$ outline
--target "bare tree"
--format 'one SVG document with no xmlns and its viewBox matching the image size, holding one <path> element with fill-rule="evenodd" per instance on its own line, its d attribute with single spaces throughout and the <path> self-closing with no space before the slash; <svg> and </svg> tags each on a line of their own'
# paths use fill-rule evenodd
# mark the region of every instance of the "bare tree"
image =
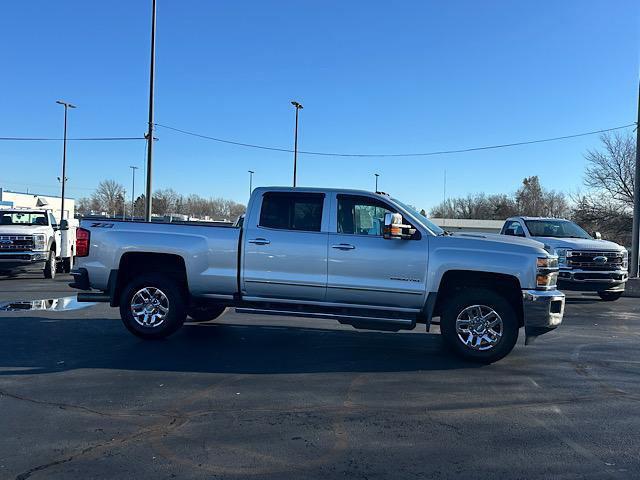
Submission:
<svg viewBox="0 0 640 480">
<path fill-rule="evenodd" d="M 95 210 L 105 212 L 109 215 L 113 215 L 122 214 L 123 202 L 125 191 L 123 186 L 114 180 L 104 180 L 99 183 L 91 199 L 92 210 Z"/>
<path fill-rule="evenodd" d="M 634 136 L 629 133 L 612 135 L 608 134 L 601 136 L 603 148 L 599 150 L 589 150 L 585 155 L 588 165 L 585 173 L 584 184 L 590 189 L 586 195 L 577 195 L 574 199 L 573 219 L 587 229 L 600 231 L 604 237 L 625 245 L 631 245 L 632 215 L 636 149 Z"/>
<path fill-rule="evenodd" d="M 585 156 L 588 166 L 585 173 L 584 184 L 588 187 L 610 197 L 614 201 L 623 203 L 629 206 L 633 206 L 634 179 L 636 146 L 634 137 L 630 134 L 623 135 L 616 133 L 615 135 L 605 134 L 600 137 L 604 147 L 604 150 L 589 150 Z"/>
</svg>

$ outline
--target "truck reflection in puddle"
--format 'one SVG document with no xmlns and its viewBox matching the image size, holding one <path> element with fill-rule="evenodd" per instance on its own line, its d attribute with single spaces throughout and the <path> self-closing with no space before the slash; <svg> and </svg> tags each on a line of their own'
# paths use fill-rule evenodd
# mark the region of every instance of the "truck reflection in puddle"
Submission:
<svg viewBox="0 0 640 480">
<path fill-rule="evenodd" d="M 79 303 L 76 296 L 67 296 L 58 298 L 21 301 L 1 302 L 0 305 L 0 311 L 14 312 L 21 311 L 67 311 L 81 309 L 95 305 L 95 303 Z"/>
</svg>

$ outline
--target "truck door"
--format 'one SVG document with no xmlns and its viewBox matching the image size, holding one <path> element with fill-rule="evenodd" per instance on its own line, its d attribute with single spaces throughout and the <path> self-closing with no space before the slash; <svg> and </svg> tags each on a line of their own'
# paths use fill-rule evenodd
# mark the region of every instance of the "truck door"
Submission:
<svg viewBox="0 0 640 480">
<path fill-rule="evenodd" d="M 55 216 L 50 212 L 48 212 L 49 222 L 53 230 L 54 239 L 56 244 L 56 257 L 60 257 L 63 250 L 62 239 L 62 235 L 59 229 L 59 223 Z"/>
<path fill-rule="evenodd" d="M 329 237 L 327 301 L 342 303 L 410 308 L 422 308 L 425 300 L 428 251 L 428 237 L 417 234 L 413 240 L 385 240 L 382 235 L 385 212 L 397 213 L 394 207 L 377 198 L 364 196 L 338 194 L 333 208 Z"/>
<path fill-rule="evenodd" d="M 286 192 L 265 192 L 262 197 L 259 212 L 253 213 L 251 219 L 245 219 L 244 225 L 245 229 L 244 234 L 243 294 L 247 300 L 274 299 L 324 301 L 326 292 L 327 273 L 328 209 L 325 205 L 326 199 L 324 193 Z"/>
</svg>

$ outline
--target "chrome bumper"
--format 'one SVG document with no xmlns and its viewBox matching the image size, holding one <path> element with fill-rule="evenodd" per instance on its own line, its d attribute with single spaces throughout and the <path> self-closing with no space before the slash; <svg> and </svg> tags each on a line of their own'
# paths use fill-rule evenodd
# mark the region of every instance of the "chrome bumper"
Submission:
<svg viewBox="0 0 640 480">
<path fill-rule="evenodd" d="M 567 269 L 561 269 L 559 272 L 559 280 L 570 282 L 582 283 L 589 282 L 611 283 L 614 284 L 624 282 L 626 282 L 628 278 L 628 270 L 622 270 L 600 271 L 597 270 Z"/>
<path fill-rule="evenodd" d="M 0 252 L 0 270 L 4 267 L 11 267 L 28 266 L 32 264 L 46 262 L 49 251 L 26 251 L 24 252 Z"/>
<path fill-rule="evenodd" d="M 561 292 L 557 290 L 523 290 L 523 305 L 524 323 L 526 335 L 526 344 L 530 343 L 534 338 L 555 328 L 561 324 L 563 318 L 565 302 L 565 295 Z"/>
</svg>

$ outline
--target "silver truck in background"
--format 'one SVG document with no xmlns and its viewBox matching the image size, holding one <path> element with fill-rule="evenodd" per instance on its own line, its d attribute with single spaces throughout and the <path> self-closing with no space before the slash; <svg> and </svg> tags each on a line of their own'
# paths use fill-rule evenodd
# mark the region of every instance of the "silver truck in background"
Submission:
<svg viewBox="0 0 640 480">
<path fill-rule="evenodd" d="M 59 222 L 51 209 L 16 208 L 0 208 L 0 275 L 10 275 L 25 271 L 42 271 L 45 278 L 54 278 L 57 271 L 70 272 L 74 263 L 76 228 L 79 222 L 72 220 Z"/>
<path fill-rule="evenodd" d="M 443 337 L 454 352 L 468 359 L 485 363 L 496 361 L 511 352 L 523 326 L 528 341 L 559 326 L 563 317 L 564 295 L 556 289 L 557 257 L 546 252 L 540 243 L 525 239 L 512 240 L 496 235 L 450 235 L 405 204 L 384 194 L 350 190 L 275 187 L 254 189 L 242 225 L 222 227 L 173 223 L 169 224 L 83 220 L 77 234 L 78 263 L 71 286 L 85 291 L 78 294 L 78 301 L 105 301 L 118 308 L 125 327 L 136 336 L 151 339 L 166 337 L 179 329 L 188 315 L 195 321 L 208 321 L 220 316 L 226 307 L 235 307 L 238 312 L 303 316 L 336 320 L 357 328 L 398 331 L 439 322 Z"/>
<path fill-rule="evenodd" d="M 559 271 L 558 286 L 561 290 L 576 291 L 595 291 L 604 301 L 614 301 L 620 298 L 624 292 L 628 276 L 628 252 L 624 247 L 613 242 L 602 240 L 598 231 L 591 235 L 575 223 L 565 219 L 534 217 L 513 217 L 506 220 L 501 233 L 513 237 L 530 238 L 543 243 L 549 251 L 558 256 L 559 262 Z"/>
</svg>

